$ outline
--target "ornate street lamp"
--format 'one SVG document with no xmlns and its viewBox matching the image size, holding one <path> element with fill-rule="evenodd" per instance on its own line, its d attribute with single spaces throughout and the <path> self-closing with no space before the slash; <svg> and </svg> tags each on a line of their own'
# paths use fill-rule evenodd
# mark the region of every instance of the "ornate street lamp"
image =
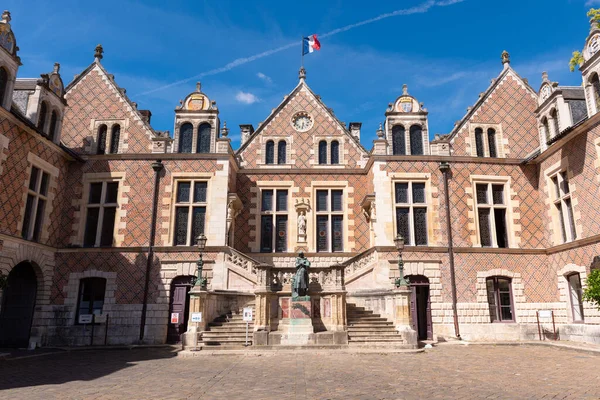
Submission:
<svg viewBox="0 0 600 400">
<path fill-rule="evenodd" d="M 404 277 L 404 265 L 402 257 L 402 253 L 404 249 L 404 244 L 405 240 L 399 233 L 394 241 L 396 248 L 398 251 L 398 258 L 399 278 L 395 279 L 395 284 L 396 288 L 409 286 L 410 284 L 409 280 Z"/>
<path fill-rule="evenodd" d="M 197 262 L 197 266 L 198 270 L 195 285 L 196 286 L 202 289 L 205 289 L 207 284 L 207 278 L 202 277 L 203 265 L 204 264 L 202 256 L 207 242 L 207 238 L 204 234 L 200 234 L 197 238 L 197 245 L 199 252 L 199 259 Z"/>
</svg>

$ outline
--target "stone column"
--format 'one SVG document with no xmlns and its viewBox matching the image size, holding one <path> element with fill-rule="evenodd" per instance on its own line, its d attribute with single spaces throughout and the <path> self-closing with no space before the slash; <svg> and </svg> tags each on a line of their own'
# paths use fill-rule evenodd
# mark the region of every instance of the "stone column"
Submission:
<svg viewBox="0 0 600 400">
<path fill-rule="evenodd" d="M 253 345 L 268 345 L 268 335 L 270 331 L 271 298 L 272 294 L 271 288 L 272 274 L 270 265 L 262 264 L 258 264 L 256 267 L 257 279 L 257 284 L 255 292 L 255 309 L 254 322 Z"/>
<path fill-rule="evenodd" d="M 209 293 L 206 289 L 202 289 L 198 287 L 193 287 L 189 293 L 190 298 L 189 309 L 188 330 L 183 336 L 183 344 L 184 348 L 192 348 L 199 342 L 201 342 L 201 332 L 205 330 L 208 322 L 207 307 L 207 302 Z M 192 322 L 192 313 L 202 313 L 202 322 Z"/>
<path fill-rule="evenodd" d="M 397 331 L 403 335 L 407 344 L 417 346 L 417 340 L 418 342 L 417 333 L 413 330 L 410 310 L 410 301 L 411 291 L 408 286 L 402 286 L 393 290 L 394 298 L 394 324 Z"/>
</svg>

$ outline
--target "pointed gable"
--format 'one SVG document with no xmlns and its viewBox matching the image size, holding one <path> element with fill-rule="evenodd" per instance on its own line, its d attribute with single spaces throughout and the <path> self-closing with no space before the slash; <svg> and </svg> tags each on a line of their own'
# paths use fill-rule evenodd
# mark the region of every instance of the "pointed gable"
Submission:
<svg viewBox="0 0 600 400">
<path fill-rule="evenodd" d="M 367 153 L 356 137 L 352 135 L 345 127 L 312 91 L 302 78 L 298 85 L 245 142 L 237 152 L 241 159 L 242 166 L 246 168 L 310 168 L 323 167 L 332 168 L 344 166 L 352 168 L 365 166 Z M 319 150 L 320 142 L 326 142 L 321 147 L 321 153 L 326 147 L 326 164 L 319 164 Z M 280 157 L 281 152 L 285 153 L 283 163 Z"/>
<path fill-rule="evenodd" d="M 105 124 L 109 133 L 113 129 L 120 129 L 119 142 L 114 144 L 113 149 L 118 149 L 117 153 L 152 153 L 152 138 L 157 135 L 150 126 L 147 120 L 140 113 L 135 104 L 130 101 L 125 94 L 125 90 L 117 86 L 112 75 L 108 74 L 97 59 L 67 86 L 65 97 L 68 103 L 65 113 L 62 138 L 66 146 L 82 154 L 95 154 L 98 146 L 98 131 Z"/>
<path fill-rule="evenodd" d="M 489 88 L 481 94 L 478 100 L 473 107 L 469 107 L 467 113 L 455 126 L 449 137 L 452 147 L 452 154 L 456 156 L 477 156 L 475 133 L 475 129 L 482 129 L 486 134 L 489 129 L 494 129 L 496 136 L 497 156 L 505 158 L 524 158 L 538 148 L 539 144 L 535 112 L 538 100 L 536 92 L 509 66 L 508 61 L 500 75 L 493 80 Z M 488 156 L 488 145 L 484 152 Z"/>
</svg>

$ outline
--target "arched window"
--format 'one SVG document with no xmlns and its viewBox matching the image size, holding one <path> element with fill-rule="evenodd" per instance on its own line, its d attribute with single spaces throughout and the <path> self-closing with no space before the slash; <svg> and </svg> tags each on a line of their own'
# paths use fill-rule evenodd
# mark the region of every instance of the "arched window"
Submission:
<svg viewBox="0 0 600 400">
<path fill-rule="evenodd" d="M 108 127 L 104 124 L 103 124 L 99 127 L 98 131 L 97 148 L 97 154 L 105 154 L 106 150 L 107 128 Z"/>
<path fill-rule="evenodd" d="M 514 321 L 514 314 L 512 296 L 511 279 L 506 277 L 490 277 L 486 279 L 486 288 L 491 322 L 499 322 Z"/>
<path fill-rule="evenodd" d="M 405 127 L 401 125 L 397 125 L 392 128 L 392 139 L 393 155 L 406 155 L 405 136 Z"/>
<path fill-rule="evenodd" d="M 197 146 L 196 153 L 210 153 L 211 135 L 211 125 L 207 123 L 204 123 L 199 126 L 198 131 Z"/>
<path fill-rule="evenodd" d="M 48 134 L 51 141 L 54 141 L 57 127 L 58 119 L 56 111 L 52 111 L 51 116 L 49 130 L 49 134 Z"/>
<path fill-rule="evenodd" d="M 484 145 L 483 130 L 480 128 L 476 128 L 475 131 L 475 135 L 476 153 L 477 157 L 484 157 Z"/>
<path fill-rule="evenodd" d="M 37 126 L 39 130 L 44 131 L 45 123 L 47 116 L 48 110 L 46 102 L 42 102 L 39 113 Z"/>
<path fill-rule="evenodd" d="M 278 143 L 278 164 L 286 164 L 286 148 L 287 144 L 285 140 L 280 140 Z"/>
<path fill-rule="evenodd" d="M 120 126 L 121 125 L 117 124 L 113 126 L 111 131 L 110 150 L 110 154 L 114 154 L 118 153 L 120 136 Z"/>
<path fill-rule="evenodd" d="M 339 142 L 337 141 L 333 141 L 332 143 L 331 141 L 330 156 L 330 163 L 333 164 L 339 164 Z"/>
<path fill-rule="evenodd" d="M 591 78 L 590 82 L 592 86 L 594 101 L 596 106 L 596 110 L 600 112 L 600 80 L 597 73 L 594 73 Z"/>
<path fill-rule="evenodd" d="M 488 137 L 489 155 L 491 157 L 497 157 L 496 138 L 496 133 L 494 129 L 493 128 L 489 128 L 487 132 Z"/>
<path fill-rule="evenodd" d="M 547 142 L 551 139 L 550 132 L 550 130 L 548 121 L 546 117 L 545 116 L 542 120 L 543 130 L 543 134 L 546 141 Z"/>
<path fill-rule="evenodd" d="M 4 99 L 6 95 L 6 91 L 8 86 L 8 73 L 5 68 L 1 67 L 0 68 L 0 106 L 4 103 Z"/>
<path fill-rule="evenodd" d="M 583 292 L 579 273 L 574 273 L 567 276 L 569 295 L 571 304 L 572 318 L 573 322 L 583 322 L 584 318 L 583 302 L 582 297 L 582 292 Z"/>
<path fill-rule="evenodd" d="M 275 158 L 274 149 L 274 141 L 270 140 L 266 142 L 266 146 L 265 163 L 268 164 L 274 164 L 274 156 Z"/>
<path fill-rule="evenodd" d="M 552 120 L 554 131 L 554 136 L 557 136 L 560 132 L 560 130 L 558 120 L 558 115 L 556 109 L 553 109 L 550 114 L 550 117 Z"/>
<path fill-rule="evenodd" d="M 413 125 L 410 129 L 410 143 L 411 155 L 423 155 L 423 143 L 422 130 L 421 126 Z"/>
<path fill-rule="evenodd" d="M 327 141 L 323 140 L 319 142 L 318 157 L 318 161 L 320 165 L 327 164 Z"/>
<path fill-rule="evenodd" d="M 193 127 L 191 123 L 185 123 L 180 127 L 179 138 L 179 150 L 178 148 L 179 153 L 192 153 Z"/>
</svg>

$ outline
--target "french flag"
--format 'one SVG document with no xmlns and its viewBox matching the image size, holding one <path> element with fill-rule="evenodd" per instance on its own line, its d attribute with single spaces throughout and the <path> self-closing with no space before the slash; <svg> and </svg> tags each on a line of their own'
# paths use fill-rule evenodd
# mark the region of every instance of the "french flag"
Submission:
<svg viewBox="0 0 600 400">
<path fill-rule="evenodd" d="M 320 43 L 317 38 L 317 34 L 314 34 L 303 38 L 303 55 L 305 55 L 313 52 L 316 50 L 320 50 Z"/>
</svg>

